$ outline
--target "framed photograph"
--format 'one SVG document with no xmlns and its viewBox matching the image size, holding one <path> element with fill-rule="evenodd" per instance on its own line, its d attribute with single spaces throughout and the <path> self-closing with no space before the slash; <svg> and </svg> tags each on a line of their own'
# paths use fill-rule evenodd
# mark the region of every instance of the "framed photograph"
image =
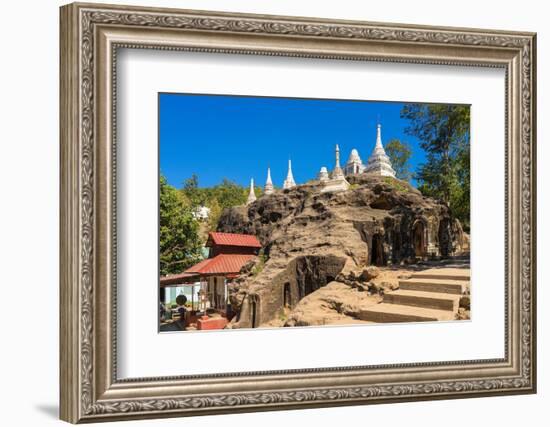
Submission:
<svg viewBox="0 0 550 427">
<path fill-rule="evenodd" d="M 103 5 L 73 4 L 61 7 L 61 321 L 61 418 L 72 423 L 163 417 L 529 393 L 536 392 L 536 221 L 535 142 L 536 36 L 528 33 Z"/>
</svg>

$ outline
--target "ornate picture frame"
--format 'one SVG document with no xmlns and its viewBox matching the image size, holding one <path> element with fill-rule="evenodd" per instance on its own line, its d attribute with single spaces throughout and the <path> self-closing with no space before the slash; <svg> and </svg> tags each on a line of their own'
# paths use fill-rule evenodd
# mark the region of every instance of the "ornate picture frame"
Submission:
<svg viewBox="0 0 550 427">
<path fill-rule="evenodd" d="M 76 3 L 61 7 L 61 30 L 60 133 L 61 137 L 60 302 L 60 348 L 61 418 L 70 423 L 303 408 L 526 393 L 536 392 L 536 115 L 536 34 L 530 33 L 329 20 Z M 426 64 L 497 67 L 505 70 L 506 135 L 505 292 L 505 357 L 501 359 L 324 368 L 216 374 L 122 380 L 117 378 L 116 291 L 116 108 L 116 64 L 118 48 L 176 50 L 220 53 Z"/>
</svg>

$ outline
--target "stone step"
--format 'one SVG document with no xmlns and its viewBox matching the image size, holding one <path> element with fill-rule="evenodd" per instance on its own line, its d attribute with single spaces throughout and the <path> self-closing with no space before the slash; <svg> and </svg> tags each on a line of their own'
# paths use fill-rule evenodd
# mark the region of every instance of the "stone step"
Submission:
<svg viewBox="0 0 550 427">
<path fill-rule="evenodd" d="M 380 303 L 361 311 L 357 317 L 362 320 L 380 323 L 420 322 L 429 321 L 434 321 L 455 320 L 454 312 L 444 310 L 440 310 L 392 304 Z"/>
<path fill-rule="evenodd" d="M 385 293 L 383 300 L 384 303 L 410 306 L 457 312 L 460 296 L 448 293 L 430 292 L 400 289 L 393 292 Z"/>
<path fill-rule="evenodd" d="M 416 279 L 425 279 L 448 280 L 455 280 L 470 281 L 470 269 L 448 268 L 442 268 L 440 269 L 432 269 L 414 273 L 412 274 L 411 278 Z"/>
<path fill-rule="evenodd" d="M 456 294 L 458 295 L 462 294 L 465 289 L 467 282 L 460 280 L 449 280 L 414 278 L 399 281 L 399 288 L 402 290 L 429 292 L 437 293 Z"/>
</svg>

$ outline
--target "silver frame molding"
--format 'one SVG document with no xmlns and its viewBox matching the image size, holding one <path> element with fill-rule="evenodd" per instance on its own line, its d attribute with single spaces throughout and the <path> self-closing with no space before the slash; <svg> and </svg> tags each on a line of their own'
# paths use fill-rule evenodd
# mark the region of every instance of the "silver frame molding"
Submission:
<svg viewBox="0 0 550 427">
<path fill-rule="evenodd" d="M 61 153 L 60 252 L 60 417 L 72 423 L 177 416 L 258 411 L 526 393 L 536 392 L 536 176 L 535 105 L 536 35 L 531 33 L 330 20 L 91 4 L 73 4 L 61 7 L 60 120 Z M 116 370 L 116 59 L 118 48 L 153 49 L 306 57 L 328 59 L 500 67 L 506 71 L 506 86 L 502 92 L 506 100 L 506 184 L 505 275 L 506 313 L 504 359 L 277 371 L 118 380 Z"/>
</svg>

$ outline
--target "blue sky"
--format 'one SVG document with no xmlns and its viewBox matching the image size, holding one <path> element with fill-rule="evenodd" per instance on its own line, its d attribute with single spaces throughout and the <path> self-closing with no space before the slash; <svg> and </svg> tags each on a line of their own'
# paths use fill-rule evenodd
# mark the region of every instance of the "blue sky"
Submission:
<svg viewBox="0 0 550 427">
<path fill-rule="evenodd" d="M 225 177 L 243 185 L 248 185 L 252 177 L 258 185 L 264 185 L 268 164 L 271 168 L 272 179 L 276 187 L 281 187 L 287 172 L 287 161 L 291 157 L 295 181 L 299 184 L 314 178 L 322 165 L 332 170 L 334 164 L 334 146 L 338 143 L 340 147 L 342 165 L 346 162 L 351 150 L 355 147 L 365 163 L 375 144 L 377 119 L 381 122 L 383 144 L 394 138 L 408 142 L 412 149 L 411 165 L 414 171 L 418 164 L 425 162 L 425 154 L 416 139 L 404 133 L 408 122 L 399 117 L 403 103 L 338 100 L 331 100 L 211 95 L 171 94 L 161 93 L 159 97 L 160 170 L 171 185 L 180 188 L 185 179 L 196 173 L 201 187 L 208 187 L 217 184 Z"/>
</svg>

